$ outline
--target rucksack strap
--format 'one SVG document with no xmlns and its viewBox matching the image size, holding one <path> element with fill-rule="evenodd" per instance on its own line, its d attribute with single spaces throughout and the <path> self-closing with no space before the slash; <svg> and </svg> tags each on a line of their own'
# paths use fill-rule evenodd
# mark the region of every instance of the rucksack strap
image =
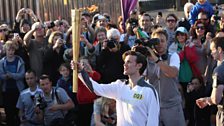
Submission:
<svg viewBox="0 0 224 126">
<path fill-rule="evenodd" d="M 57 91 L 58 87 L 55 87 L 53 90 L 52 95 L 53 101 L 54 99 L 54 95 L 58 104 L 63 104 L 59 98 Z M 64 110 L 60 110 L 63 116 L 64 118 L 65 116 L 65 115 L 63 111 Z"/>
</svg>

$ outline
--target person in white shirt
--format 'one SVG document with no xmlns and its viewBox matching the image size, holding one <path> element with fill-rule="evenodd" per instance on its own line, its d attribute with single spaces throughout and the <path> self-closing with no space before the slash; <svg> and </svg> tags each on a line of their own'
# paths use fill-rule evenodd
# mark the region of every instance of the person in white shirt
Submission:
<svg viewBox="0 0 224 126">
<path fill-rule="evenodd" d="M 141 76 L 145 69 L 147 65 L 147 61 L 145 56 L 138 52 L 132 51 L 127 51 L 123 54 L 124 66 L 124 75 L 128 75 L 129 79 L 125 81 L 118 80 L 109 84 L 99 84 L 91 79 L 86 72 L 82 70 L 83 66 L 78 63 L 78 67 L 81 71 L 80 72 L 79 77 L 86 85 L 89 89 L 98 95 L 116 100 L 117 122 L 117 126 L 158 126 L 159 122 L 159 113 L 160 109 L 159 105 L 159 101 L 157 93 L 153 86 L 145 81 L 143 76 Z M 72 65 L 74 69 L 74 62 L 72 62 Z"/>
</svg>

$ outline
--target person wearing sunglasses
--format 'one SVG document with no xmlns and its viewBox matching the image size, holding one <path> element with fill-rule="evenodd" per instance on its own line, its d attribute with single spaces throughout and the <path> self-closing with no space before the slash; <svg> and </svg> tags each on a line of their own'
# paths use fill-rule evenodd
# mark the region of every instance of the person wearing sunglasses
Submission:
<svg viewBox="0 0 224 126">
<path fill-rule="evenodd" d="M 200 12 L 198 15 L 197 20 L 199 20 L 205 24 L 207 28 L 207 32 L 211 32 L 213 36 L 215 34 L 216 28 L 215 24 L 211 24 L 213 23 L 211 19 L 211 22 L 209 18 L 208 17 L 208 16 L 206 12 Z"/>
<path fill-rule="evenodd" d="M 198 20 L 197 20 L 194 25 L 192 29 L 191 30 L 192 41 L 194 44 L 196 48 L 197 55 L 199 59 L 200 62 L 197 62 L 196 65 L 197 69 L 198 68 L 200 72 L 202 77 L 204 77 L 204 75 L 208 74 L 208 71 L 206 71 L 206 67 L 207 67 L 212 63 L 212 59 L 209 55 L 210 50 L 209 49 L 209 45 L 212 38 L 212 34 L 211 32 L 207 32 L 207 28 L 205 24 L 202 21 Z M 206 83 L 208 79 L 209 81 L 209 76 L 204 78 L 205 80 Z"/>
<path fill-rule="evenodd" d="M 176 24 L 178 20 L 177 16 L 174 14 L 168 14 L 166 18 L 166 25 L 165 29 L 168 35 L 168 41 L 167 39 L 168 44 L 167 47 L 169 47 L 174 41 L 175 43 L 175 34 Z"/>
<path fill-rule="evenodd" d="M 180 65 L 180 59 L 177 53 L 171 53 L 173 54 L 168 53 L 167 48 L 167 44 L 168 36 L 166 32 L 166 31 L 161 28 L 159 28 L 152 32 L 152 36 L 150 37 L 159 39 L 159 44 L 154 46 L 154 49 L 148 48 L 150 55 L 147 56 L 148 62 L 146 70 L 146 76 L 148 80 L 156 89 L 159 94 L 160 98 L 160 111 L 159 126 L 185 126 L 185 122 L 183 110 L 182 105 L 182 100 L 181 95 L 178 89 L 179 82 L 178 81 L 178 76 Z M 179 118 L 174 118 L 177 117 Z"/>
<path fill-rule="evenodd" d="M 196 20 L 198 15 L 202 10 L 206 13 L 208 14 L 208 18 L 210 19 L 210 18 L 214 13 L 213 7 L 212 6 L 209 2 L 208 0 L 197 0 L 197 2 L 190 13 L 189 18 L 189 22 L 191 25 L 192 26 L 193 26 Z"/>
</svg>

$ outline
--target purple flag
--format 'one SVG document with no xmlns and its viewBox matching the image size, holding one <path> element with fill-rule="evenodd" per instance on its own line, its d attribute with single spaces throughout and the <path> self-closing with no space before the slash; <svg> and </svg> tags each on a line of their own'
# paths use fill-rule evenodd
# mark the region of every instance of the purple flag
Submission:
<svg viewBox="0 0 224 126">
<path fill-rule="evenodd" d="M 129 16 L 130 13 L 135 7 L 138 1 L 139 0 L 121 0 L 121 7 L 122 11 L 123 23 L 124 24 L 123 27 L 125 31 L 125 23 L 127 19 L 128 19 L 130 15 Z"/>
</svg>

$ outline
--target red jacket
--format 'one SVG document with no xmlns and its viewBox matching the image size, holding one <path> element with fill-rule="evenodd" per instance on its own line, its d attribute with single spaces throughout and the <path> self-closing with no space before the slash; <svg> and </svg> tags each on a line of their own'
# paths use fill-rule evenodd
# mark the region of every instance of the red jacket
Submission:
<svg viewBox="0 0 224 126">
<path fill-rule="evenodd" d="M 186 46 L 184 47 L 184 51 L 182 51 L 179 53 L 180 61 L 181 63 L 183 60 L 185 56 L 192 70 L 194 78 L 195 77 L 201 77 L 201 74 L 199 70 L 196 66 L 196 63 L 199 62 L 199 57 L 198 57 L 196 52 L 196 48 L 193 44 L 193 46 L 189 47 L 191 46 Z"/>
<path fill-rule="evenodd" d="M 82 82 L 79 78 L 78 80 L 78 84 L 77 99 L 79 104 L 84 104 L 93 103 L 93 102 L 97 97 L 97 95 L 89 90 Z M 96 81 L 100 80 L 101 76 L 98 72 L 94 71 L 92 72 L 94 73 L 89 73 L 89 75 L 92 79 Z"/>
</svg>

